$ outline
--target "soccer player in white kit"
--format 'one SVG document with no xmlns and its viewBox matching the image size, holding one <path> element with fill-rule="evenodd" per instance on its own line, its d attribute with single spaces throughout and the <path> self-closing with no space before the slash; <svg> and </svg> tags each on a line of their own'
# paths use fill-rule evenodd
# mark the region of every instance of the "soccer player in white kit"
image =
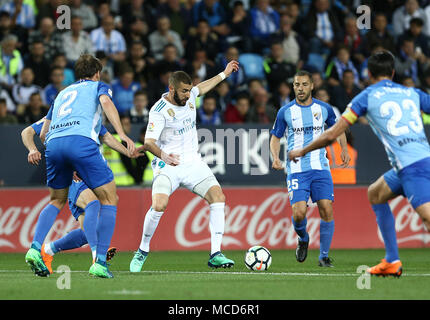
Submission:
<svg viewBox="0 0 430 320">
<path fill-rule="evenodd" d="M 141 243 L 130 264 L 130 272 L 140 272 L 148 255 L 150 241 L 167 206 L 169 197 L 179 186 L 183 186 L 205 199 L 210 207 L 211 252 L 208 264 L 210 268 L 229 267 L 234 266 L 234 261 L 224 256 L 221 252 L 221 245 L 225 220 L 224 210 L 225 206 L 225 197 L 217 180 L 208 166 L 202 159 L 198 151 L 198 137 L 196 127 L 196 97 L 205 94 L 226 78 L 239 69 L 238 61 L 231 61 L 221 73 L 193 87 L 191 78 L 187 73 L 180 71 L 173 72 L 169 79 L 169 92 L 164 94 L 153 106 L 150 111 L 145 141 L 143 148 L 156 156 L 152 162 L 154 175 L 152 187 L 152 205 L 145 216 Z"/>
</svg>

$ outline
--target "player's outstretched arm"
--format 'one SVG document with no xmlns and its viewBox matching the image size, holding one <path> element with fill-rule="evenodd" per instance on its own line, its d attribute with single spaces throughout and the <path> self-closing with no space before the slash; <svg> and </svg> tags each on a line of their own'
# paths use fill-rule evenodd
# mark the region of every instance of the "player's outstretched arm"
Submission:
<svg viewBox="0 0 430 320">
<path fill-rule="evenodd" d="M 121 140 L 126 142 L 128 151 L 132 154 L 135 152 L 135 145 L 133 141 L 124 133 L 120 120 L 118 112 L 115 106 L 109 96 L 105 95 L 101 95 L 99 99 L 102 107 L 107 117 L 121 139 Z"/>
<path fill-rule="evenodd" d="M 156 140 L 151 138 L 146 138 L 145 141 L 144 146 L 144 150 L 146 150 L 150 152 L 155 156 L 159 158 L 169 165 L 175 166 L 179 164 L 179 156 L 175 154 L 167 154 L 160 149 L 156 144 Z"/>
<path fill-rule="evenodd" d="M 280 138 L 279 138 L 274 135 L 272 135 L 270 142 L 270 151 L 273 159 L 272 168 L 276 170 L 281 170 L 283 169 L 283 165 L 281 160 L 279 159 L 280 147 Z"/>
<path fill-rule="evenodd" d="M 28 150 L 29 151 L 28 156 L 28 161 L 29 163 L 34 165 L 38 165 L 40 160 L 41 160 L 41 154 L 38 150 L 34 142 L 34 136 L 36 133 L 34 129 L 30 126 L 29 126 L 22 130 L 21 135 L 22 141 L 24 145 Z"/>
<path fill-rule="evenodd" d="M 133 157 L 132 154 L 130 154 L 127 148 L 116 139 L 108 132 L 102 137 L 102 142 L 112 149 L 128 157 Z"/>
<path fill-rule="evenodd" d="M 233 73 L 239 70 L 239 64 L 236 60 L 231 60 L 227 65 L 224 71 L 213 77 L 209 79 L 198 84 L 197 86 L 199 90 L 199 96 L 200 96 L 205 94 L 211 90 L 222 81 Z"/>
<path fill-rule="evenodd" d="M 345 132 L 345 131 L 349 126 L 348 122 L 344 118 L 340 118 L 338 122 L 329 129 L 322 134 L 316 139 L 304 148 L 300 149 L 295 149 L 288 152 L 288 159 L 295 162 L 298 160 L 297 158 L 301 157 L 314 150 L 319 149 L 325 147 L 329 145 L 340 135 Z"/>
</svg>

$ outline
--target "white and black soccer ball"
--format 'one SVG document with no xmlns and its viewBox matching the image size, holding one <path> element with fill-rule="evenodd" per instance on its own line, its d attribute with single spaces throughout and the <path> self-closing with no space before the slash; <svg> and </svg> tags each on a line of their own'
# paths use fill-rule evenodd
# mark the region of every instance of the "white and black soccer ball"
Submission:
<svg viewBox="0 0 430 320">
<path fill-rule="evenodd" d="M 263 271 L 268 270 L 270 266 L 272 261 L 272 257 L 270 251 L 266 248 L 262 246 L 253 246 L 246 252 L 245 257 L 245 264 L 248 269 L 256 271 Z"/>
</svg>

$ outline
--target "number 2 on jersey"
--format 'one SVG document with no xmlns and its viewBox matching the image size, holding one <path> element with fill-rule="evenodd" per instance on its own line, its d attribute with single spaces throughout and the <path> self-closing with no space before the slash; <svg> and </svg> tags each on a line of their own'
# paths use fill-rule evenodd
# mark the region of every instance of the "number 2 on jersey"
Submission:
<svg viewBox="0 0 430 320">
<path fill-rule="evenodd" d="M 59 108 L 58 113 L 58 117 L 63 117 L 71 113 L 72 112 L 72 108 L 68 108 L 72 102 L 76 99 L 77 95 L 77 90 L 73 90 L 73 91 L 68 92 L 63 95 L 62 100 L 65 101 Z"/>
<path fill-rule="evenodd" d="M 387 123 L 387 129 L 390 134 L 394 136 L 398 136 L 408 134 L 411 129 L 417 133 L 421 132 L 423 129 L 423 125 L 421 119 L 420 112 L 414 101 L 410 99 L 404 99 L 402 103 L 402 109 L 396 101 L 388 101 L 383 103 L 380 108 L 380 114 L 382 117 L 386 117 L 390 116 L 390 110 L 391 112 L 391 117 Z M 401 126 L 397 126 L 398 122 L 402 119 L 403 115 L 403 110 L 409 110 L 411 109 L 410 113 L 412 120 L 406 125 Z"/>
</svg>

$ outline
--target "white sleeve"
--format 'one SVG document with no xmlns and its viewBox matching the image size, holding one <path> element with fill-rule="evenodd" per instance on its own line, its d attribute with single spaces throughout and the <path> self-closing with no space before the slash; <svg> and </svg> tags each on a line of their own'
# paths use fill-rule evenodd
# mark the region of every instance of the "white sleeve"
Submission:
<svg viewBox="0 0 430 320">
<path fill-rule="evenodd" d="M 149 114 L 148 124 L 145 136 L 145 138 L 149 138 L 153 139 L 158 140 L 161 134 L 161 133 L 165 126 L 165 119 L 163 114 L 159 112 L 155 111 L 151 111 Z"/>
<path fill-rule="evenodd" d="M 199 95 L 199 88 L 196 86 L 195 86 L 191 89 L 190 94 L 190 98 L 194 99 L 193 100 L 194 103 L 195 101 Z"/>
</svg>

